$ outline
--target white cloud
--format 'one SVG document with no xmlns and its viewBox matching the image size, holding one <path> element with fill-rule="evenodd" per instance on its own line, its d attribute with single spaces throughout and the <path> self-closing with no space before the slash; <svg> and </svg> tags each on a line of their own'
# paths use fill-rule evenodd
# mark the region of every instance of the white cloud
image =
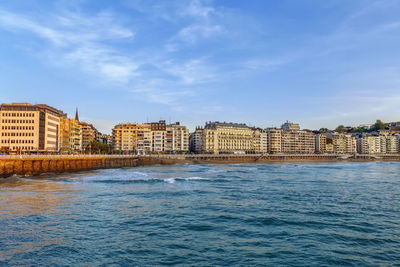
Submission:
<svg viewBox="0 0 400 267">
<path fill-rule="evenodd" d="M 112 14 L 103 12 L 93 17 L 88 17 L 68 12 L 62 16 L 58 15 L 51 20 L 52 24 L 47 23 L 39 18 L 33 19 L 9 12 L 4 11 L 0 11 L 0 27 L 13 31 L 27 31 L 36 35 L 41 38 L 50 42 L 53 46 L 48 48 L 45 52 L 56 64 L 73 67 L 77 66 L 91 75 L 98 77 L 109 82 L 128 83 L 131 79 L 137 75 L 135 72 L 138 66 L 132 59 L 105 45 L 103 41 L 112 40 L 130 40 L 135 36 L 132 31 L 117 24 Z"/>
<path fill-rule="evenodd" d="M 203 5 L 204 1 L 198 0 L 192 0 L 187 7 L 184 8 L 178 13 L 183 16 L 188 16 L 199 17 L 205 19 L 206 19 L 212 14 L 216 12 L 214 8 L 210 6 Z"/>
<path fill-rule="evenodd" d="M 194 59 L 180 64 L 172 61 L 170 61 L 163 63 L 163 67 L 166 72 L 178 78 L 180 82 L 186 85 L 203 84 L 212 81 L 216 76 L 216 69 L 212 65 L 208 63 L 203 59 Z"/>
</svg>

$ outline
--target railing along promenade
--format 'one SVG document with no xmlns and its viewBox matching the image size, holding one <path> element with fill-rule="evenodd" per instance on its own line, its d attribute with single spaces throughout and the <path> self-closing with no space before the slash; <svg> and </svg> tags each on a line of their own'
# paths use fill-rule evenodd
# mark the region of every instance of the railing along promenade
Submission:
<svg viewBox="0 0 400 267">
<path fill-rule="evenodd" d="M 160 164 L 194 163 L 252 163 L 275 162 L 298 162 L 302 161 L 309 162 L 313 161 L 317 162 L 336 161 L 400 161 L 400 154 L 377 154 L 373 155 L 365 154 L 175 154 L 125 155 L 105 155 L 101 154 L 83 155 L 0 155 L 0 177 L 8 177 L 14 175 L 35 175 L 52 172 L 56 173 L 104 168 L 116 168 Z"/>
</svg>

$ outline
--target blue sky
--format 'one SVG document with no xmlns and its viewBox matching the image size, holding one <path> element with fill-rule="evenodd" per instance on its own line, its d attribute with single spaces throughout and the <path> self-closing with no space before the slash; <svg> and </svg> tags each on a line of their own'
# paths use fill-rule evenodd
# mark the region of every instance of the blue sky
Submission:
<svg viewBox="0 0 400 267">
<path fill-rule="evenodd" d="M 73 116 L 75 108 L 79 108 L 80 118 L 93 123 L 100 130 L 107 133 L 116 123 L 155 121 L 161 119 L 181 122 L 191 128 L 210 120 L 242 122 L 262 127 L 280 126 L 286 120 L 299 122 L 303 128 L 318 129 L 322 127 L 335 128 L 338 124 L 355 125 L 370 123 L 377 119 L 392 121 L 400 121 L 400 1 L 396 0 L 309 0 L 305 1 L 279 0 L 244 1 L 240 0 L 208 1 L 194 0 L 180 1 L 126 0 L 115 1 L 97 0 L 87 1 L 1 0 L 0 8 L 0 102 L 24 102 L 49 104 Z"/>
</svg>

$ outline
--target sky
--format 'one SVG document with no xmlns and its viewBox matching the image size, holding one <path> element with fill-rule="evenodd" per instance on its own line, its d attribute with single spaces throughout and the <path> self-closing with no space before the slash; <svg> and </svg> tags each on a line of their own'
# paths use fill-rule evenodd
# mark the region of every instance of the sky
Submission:
<svg viewBox="0 0 400 267">
<path fill-rule="evenodd" d="M 126 122 L 179 121 L 191 129 L 208 121 L 236 122 L 261 127 L 278 127 L 287 120 L 300 123 L 301 127 L 309 129 L 334 128 L 340 124 L 355 126 L 372 123 L 377 119 L 400 122 L 400 0 L 310 0 L 304 1 L 282 0 L 219 0 L 171 0 L 167 1 L 143 0 L 61 0 L 57 1 L 37 0 L 1 0 L 0 5 L 0 103 L 19 102 L 44 103 L 62 110 L 72 117 L 78 107 L 80 119 L 91 123 L 104 133 L 110 133 L 114 125 Z"/>
</svg>

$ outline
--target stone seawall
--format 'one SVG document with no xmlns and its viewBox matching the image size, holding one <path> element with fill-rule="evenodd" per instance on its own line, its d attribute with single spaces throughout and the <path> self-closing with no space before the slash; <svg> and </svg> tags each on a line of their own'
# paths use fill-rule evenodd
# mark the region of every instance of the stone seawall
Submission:
<svg viewBox="0 0 400 267">
<path fill-rule="evenodd" d="M 9 157 L 4 157 L 0 158 L 0 177 L 7 177 L 15 175 L 25 176 L 38 175 L 44 173 L 53 173 L 70 172 L 95 169 L 108 168 L 115 168 L 141 166 L 159 164 L 174 164 L 179 162 L 175 159 L 151 157 L 123 156 L 119 157 L 111 156 L 70 156 L 72 157 L 64 156 L 45 156 L 29 157 L 25 156 L 19 157 L 15 156 Z"/>
<path fill-rule="evenodd" d="M 382 155 L 378 156 L 368 155 L 333 155 L 335 154 L 319 155 L 311 154 L 309 155 L 159 155 L 139 156 L 91 155 L 86 155 L 70 156 L 66 155 L 38 156 L 0 156 L 0 177 L 7 177 L 15 175 L 27 176 L 28 175 L 38 175 L 44 173 L 55 173 L 68 172 L 106 168 L 115 168 L 141 166 L 159 164 L 179 164 L 183 163 L 202 164 L 207 164 L 214 163 L 218 164 L 241 163 L 257 163 L 280 162 L 335 162 L 340 161 L 345 162 L 358 161 L 356 162 L 369 161 L 400 161 L 400 155 Z"/>
</svg>

